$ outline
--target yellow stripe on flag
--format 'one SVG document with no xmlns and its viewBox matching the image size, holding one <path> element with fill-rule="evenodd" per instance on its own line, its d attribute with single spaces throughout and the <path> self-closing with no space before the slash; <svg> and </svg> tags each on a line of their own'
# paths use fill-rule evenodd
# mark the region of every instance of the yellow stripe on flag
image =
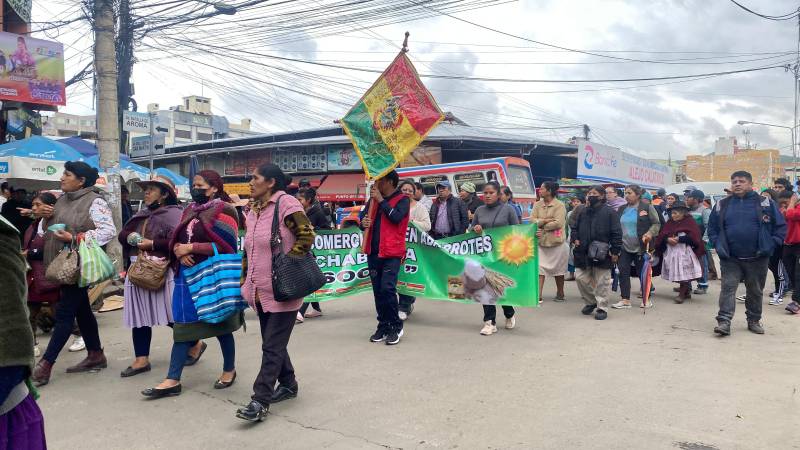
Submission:
<svg viewBox="0 0 800 450">
<path fill-rule="evenodd" d="M 419 133 L 415 130 L 399 107 L 390 112 L 386 110 L 392 108 L 392 100 L 393 96 L 386 82 L 385 78 L 381 78 L 374 86 L 370 93 L 363 101 L 377 130 L 387 147 L 392 153 L 397 161 L 401 161 L 416 148 L 420 137 Z M 381 127 L 381 118 L 395 118 L 391 126 Z M 411 146 L 402 144 L 411 142 Z"/>
</svg>

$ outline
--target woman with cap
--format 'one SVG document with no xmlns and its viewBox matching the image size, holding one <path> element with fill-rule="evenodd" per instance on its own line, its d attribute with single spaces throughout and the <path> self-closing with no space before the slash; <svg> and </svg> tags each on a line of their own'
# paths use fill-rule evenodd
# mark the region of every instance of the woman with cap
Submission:
<svg viewBox="0 0 800 450">
<path fill-rule="evenodd" d="M 184 366 L 196 364 L 207 346 L 201 339 L 216 337 L 219 342 L 223 358 L 223 371 L 214 384 L 214 389 L 226 389 L 235 382 L 235 342 L 233 333 L 244 324 L 243 312 L 233 313 L 218 324 L 198 321 L 196 314 L 183 308 L 186 302 L 191 302 L 191 297 L 183 274 L 185 269 L 199 264 L 217 252 L 221 254 L 231 254 L 237 252 L 238 234 L 237 212 L 224 188 L 221 176 L 214 170 L 202 170 L 193 178 L 191 194 L 193 202 L 188 205 L 174 231 L 168 248 L 174 255 L 175 263 L 172 268 L 176 270 L 173 294 L 173 344 L 167 377 L 157 386 L 143 390 L 142 395 L 154 399 L 181 394 L 181 377 Z"/>
<path fill-rule="evenodd" d="M 459 196 L 466 205 L 469 212 L 470 221 L 478 207 L 482 206 L 485 203 L 476 195 L 476 187 L 474 183 L 470 182 L 466 182 L 460 185 L 459 192 Z"/>
<path fill-rule="evenodd" d="M 103 246 L 110 242 L 117 234 L 111 210 L 101 191 L 95 184 L 98 178 L 98 171 L 84 162 L 75 161 L 65 163 L 65 169 L 60 181 L 63 194 L 52 209 L 45 208 L 41 216 L 48 218 L 48 223 L 64 225 L 64 229 L 45 233 L 44 260 L 45 268 L 50 265 L 64 245 L 90 239 Z M 32 377 L 35 383 L 40 386 L 49 383 L 52 368 L 60 352 L 72 333 L 73 321 L 77 318 L 78 326 L 84 339 L 88 355 L 83 361 L 66 369 L 67 373 L 90 372 L 107 367 L 107 361 L 102 348 L 96 319 L 90 307 L 87 288 L 76 285 L 61 285 L 59 292 L 59 303 L 55 314 L 56 324 L 46 350 L 41 360 L 37 364 Z"/>
<path fill-rule="evenodd" d="M 169 260 L 171 253 L 169 244 L 174 230 L 180 220 L 182 211 L 178 203 L 174 184 L 168 178 L 156 175 L 153 179 L 137 183 L 144 192 L 144 207 L 133 216 L 123 227 L 118 239 L 123 248 L 124 258 L 133 264 L 139 257 L 162 262 Z M 174 271 L 167 266 L 164 285 L 159 290 L 152 290 L 135 285 L 128 276 L 125 280 L 124 291 L 125 307 L 123 311 L 123 323 L 131 329 L 135 358 L 134 362 L 120 373 L 121 377 L 130 377 L 150 370 L 149 354 L 153 326 L 166 326 L 172 324 L 171 298 L 174 285 Z"/>
<path fill-rule="evenodd" d="M 675 303 L 682 303 L 687 299 L 691 299 L 691 281 L 700 278 L 702 274 L 702 266 L 699 259 L 704 255 L 705 251 L 699 226 L 689 213 L 689 207 L 682 201 L 675 201 L 669 209 L 671 220 L 665 223 L 655 241 L 655 248 L 656 256 L 660 258 L 662 267 L 661 272 L 664 279 L 679 283 L 679 293 L 675 299 Z"/>
</svg>

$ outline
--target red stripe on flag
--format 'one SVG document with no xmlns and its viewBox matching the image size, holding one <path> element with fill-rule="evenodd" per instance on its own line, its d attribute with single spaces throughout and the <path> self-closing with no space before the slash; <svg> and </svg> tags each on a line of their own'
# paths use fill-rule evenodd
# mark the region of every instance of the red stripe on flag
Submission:
<svg viewBox="0 0 800 450">
<path fill-rule="evenodd" d="M 384 75 L 387 84 L 392 94 L 399 97 L 400 108 L 412 127 L 421 135 L 426 135 L 435 124 L 440 120 L 442 113 L 434 102 L 430 94 L 422 83 L 405 55 L 399 55 L 386 71 Z"/>
</svg>

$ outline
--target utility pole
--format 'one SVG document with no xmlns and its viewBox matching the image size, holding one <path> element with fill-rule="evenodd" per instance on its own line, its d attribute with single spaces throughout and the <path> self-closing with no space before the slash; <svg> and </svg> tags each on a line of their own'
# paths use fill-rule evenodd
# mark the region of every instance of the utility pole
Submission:
<svg viewBox="0 0 800 450">
<path fill-rule="evenodd" d="M 583 129 L 584 139 L 587 141 L 589 141 L 590 133 L 590 128 L 587 123 L 583 125 Z"/>
<path fill-rule="evenodd" d="M 115 41 L 116 51 L 116 61 L 118 73 L 117 88 L 118 118 L 118 122 L 122 124 L 122 112 L 130 109 L 132 101 L 132 91 L 131 87 L 132 69 L 134 61 L 133 50 L 133 28 L 130 5 L 130 0 L 119 0 L 119 25 L 118 36 Z M 120 129 L 120 153 L 126 153 L 127 141 L 127 137 L 128 133 Z M 137 109 L 134 105 L 133 110 Z"/>
<path fill-rule="evenodd" d="M 119 166 L 119 112 L 117 100 L 117 66 L 115 42 L 115 30 L 113 0 L 94 0 L 94 27 L 95 43 L 94 52 L 97 94 L 97 123 L 98 133 L 97 144 L 100 160 L 100 167 L 108 176 L 109 202 L 114 222 L 118 230 L 122 226 Z M 118 273 L 123 268 L 121 247 L 115 238 L 107 246 L 107 253 L 113 262 Z"/>
</svg>

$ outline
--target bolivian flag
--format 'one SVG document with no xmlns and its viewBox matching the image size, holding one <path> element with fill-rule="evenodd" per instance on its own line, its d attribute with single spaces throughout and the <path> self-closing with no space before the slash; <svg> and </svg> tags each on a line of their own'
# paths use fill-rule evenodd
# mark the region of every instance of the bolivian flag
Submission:
<svg viewBox="0 0 800 450">
<path fill-rule="evenodd" d="M 430 131 L 443 120 L 444 116 L 431 94 L 422 83 L 413 65 L 402 51 L 360 100 L 346 115 L 340 122 L 351 140 L 360 159 L 366 175 L 370 179 L 379 178 L 392 170 L 421 143 Z"/>
</svg>

